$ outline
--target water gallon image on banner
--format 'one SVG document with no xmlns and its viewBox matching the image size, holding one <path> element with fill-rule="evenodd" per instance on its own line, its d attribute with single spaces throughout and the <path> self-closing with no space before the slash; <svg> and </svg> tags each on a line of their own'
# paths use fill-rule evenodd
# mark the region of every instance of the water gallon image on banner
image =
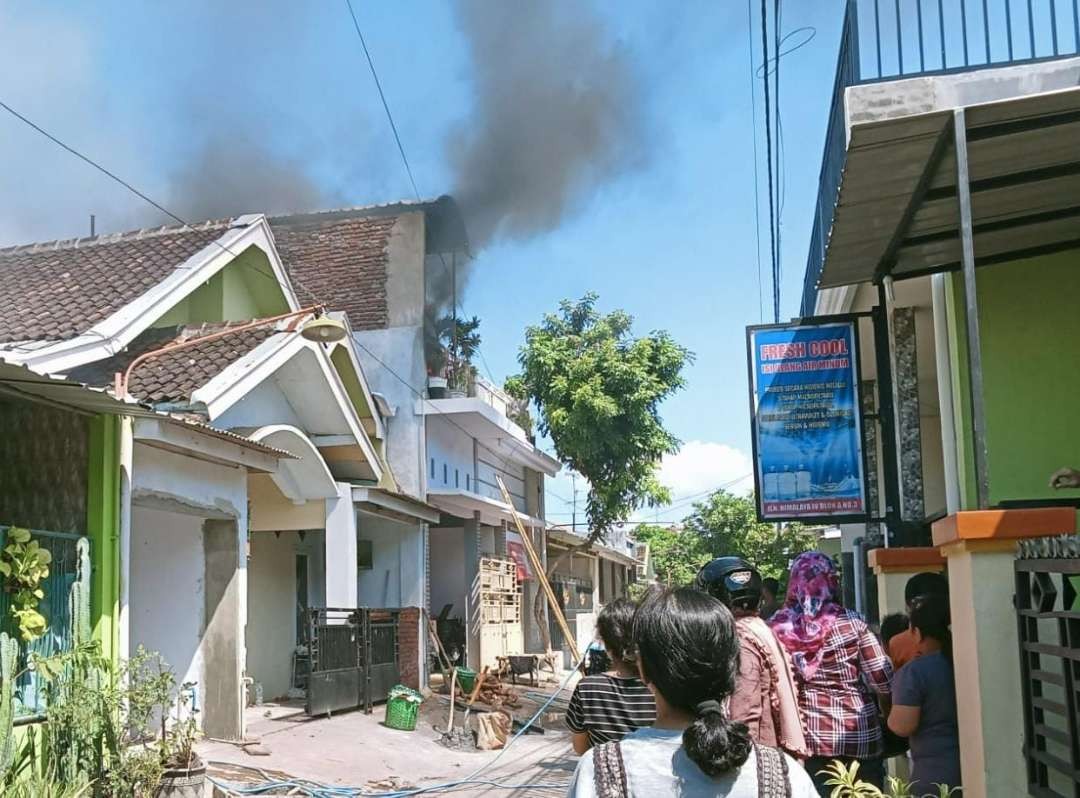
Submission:
<svg viewBox="0 0 1080 798">
<path fill-rule="evenodd" d="M 754 433 L 755 473 L 759 514 L 765 520 L 830 519 L 865 517 L 866 503 L 858 388 L 855 329 L 853 321 L 785 326 L 752 327 L 747 330 L 751 362 L 751 406 Z"/>
</svg>

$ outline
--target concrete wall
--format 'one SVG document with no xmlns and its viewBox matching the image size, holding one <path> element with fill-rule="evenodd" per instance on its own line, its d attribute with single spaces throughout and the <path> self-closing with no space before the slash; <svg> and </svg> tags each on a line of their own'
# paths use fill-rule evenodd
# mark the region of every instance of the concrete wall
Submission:
<svg viewBox="0 0 1080 798">
<path fill-rule="evenodd" d="M 288 691 L 291 673 L 291 655 L 296 645 L 295 621 L 296 613 L 296 549 L 299 539 L 296 532 L 284 532 L 279 535 L 270 532 L 252 533 L 250 540 L 250 560 L 248 566 L 248 597 L 249 613 L 247 631 L 247 674 L 262 685 L 265 699 L 269 700 L 285 695 Z"/>
<path fill-rule="evenodd" d="M 277 383 L 272 378 L 264 381 L 238 401 L 223 414 L 214 420 L 214 425 L 228 429 L 239 427 L 260 427 L 270 423 L 291 425 L 302 429 L 306 428 L 295 408 L 291 405 Z"/>
<path fill-rule="evenodd" d="M 359 539 L 373 542 L 373 569 L 358 571 L 358 598 L 360 606 L 377 607 L 402 607 L 402 560 L 400 542 L 400 530 L 403 525 L 366 513 L 360 513 L 358 518 L 357 535 Z"/>
<path fill-rule="evenodd" d="M 204 625 L 205 590 L 204 571 L 203 521 L 201 517 L 136 506 L 132 508 L 130 610 L 129 614 L 131 651 L 135 652 L 139 646 L 160 654 L 176 673 L 178 683 L 189 681 L 198 682 L 198 704 L 202 706 L 204 689 L 201 644 Z"/>
<path fill-rule="evenodd" d="M 1080 58 L 1072 58 L 991 69 L 981 69 L 961 73 L 876 82 L 847 88 L 845 98 L 848 125 L 881 120 L 975 104 L 986 103 L 1036 93 L 1074 88 L 1080 83 Z"/>
<path fill-rule="evenodd" d="M 362 331 L 354 334 L 360 361 L 372 391 L 382 394 L 395 412 L 386 422 L 386 455 L 392 471 L 402 491 L 413 497 L 422 498 L 426 495 L 426 472 L 424 416 L 417 414 L 419 394 L 426 391 L 426 373 L 423 348 L 423 327 L 419 325 L 395 327 L 387 330 Z"/>
<path fill-rule="evenodd" d="M 449 421 L 436 415 L 427 417 L 427 457 L 426 472 L 429 490 L 450 489 L 459 489 L 477 492 L 474 439 Z"/>
<path fill-rule="evenodd" d="M 313 500 L 300 505 L 295 504 L 283 496 L 268 474 L 250 474 L 248 480 L 248 494 L 251 508 L 250 531 L 306 530 L 321 528 L 325 522 L 327 500 Z"/>
<path fill-rule="evenodd" d="M 242 620 L 246 600 L 245 592 L 246 585 L 240 565 L 243 560 L 239 544 L 239 526 L 234 520 L 209 520 L 204 523 L 205 608 L 204 617 L 204 633 L 203 726 L 208 736 L 229 740 L 242 740 L 244 736 L 243 708 L 245 696 L 242 680 L 245 658 L 245 650 Z"/>
<path fill-rule="evenodd" d="M 526 484 L 526 469 L 482 445 L 477 446 L 477 493 L 501 501 L 503 497 L 496 478 L 501 476 L 516 508 L 522 512 L 527 511 Z"/>
<path fill-rule="evenodd" d="M 446 603 L 455 605 L 451 615 L 464 618 L 465 604 L 465 597 L 469 589 L 466 580 L 464 529 L 460 528 L 431 528 L 429 532 L 431 609 L 433 616 L 437 615 Z"/>
</svg>

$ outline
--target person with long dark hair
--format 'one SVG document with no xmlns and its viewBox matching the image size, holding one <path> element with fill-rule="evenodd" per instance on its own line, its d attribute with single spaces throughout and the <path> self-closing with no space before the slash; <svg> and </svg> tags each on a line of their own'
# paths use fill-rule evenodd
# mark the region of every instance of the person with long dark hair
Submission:
<svg viewBox="0 0 1080 798">
<path fill-rule="evenodd" d="M 786 605 L 770 619 L 770 626 L 792 658 L 800 688 L 800 702 L 810 757 L 805 764 L 824 796 L 830 792 L 822 771 L 834 760 L 860 763 L 860 777 L 880 788 L 885 778 L 881 761 L 883 733 L 876 695 L 888 699 L 893 673 L 891 662 L 880 642 L 860 616 L 840 605 L 840 581 L 833 559 L 819 552 L 804 552 L 792 564 Z"/>
<path fill-rule="evenodd" d="M 618 598 L 606 605 L 597 618 L 597 630 L 607 655 L 607 670 L 589 674 L 579 682 L 572 695 L 566 717 L 575 753 L 582 754 L 595 745 L 621 739 L 635 729 L 650 726 L 655 719 L 656 711 L 652 693 L 639 679 L 632 634 L 635 605 L 628 599 Z"/>
<path fill-rule="evenodd" d="M 605 743 L 587 752 L 580 761 L 568 794 L 572 798 L 653 798 L 676 795 L 691 798 L 811 798 L 816 795 L 812 780 L 797 762 L 778 749 L 754 744 L 745 725 L 731 720 L 723 705 L 733 692 L 738 672 L 739 643 L 733 616 L 723 604 L 708 594 L 689 588 L 654 591 L 643 600 L 634 617 L 634 638 L 641 677 L 656 698 L 657 718 L 653 728 L 636 730 L 618 742 Z"/>
<path fill-rule="evenodd" d="M 952 661 L 951 620 L 948 598 L 939 594 L 930 594 L 914 600 L 911 610 L 910 626 L 919 648 L 919 655 L 898 671 L 893 682 L 893 704 L 888 720 L 888 727 L 895 733 L 908 738 L 912 761 L 912 794 L 920 795 L 936 789 L 935 784 L 954 788 L 961 787 L 960 757 L 955 680 Z"/>
</svg>

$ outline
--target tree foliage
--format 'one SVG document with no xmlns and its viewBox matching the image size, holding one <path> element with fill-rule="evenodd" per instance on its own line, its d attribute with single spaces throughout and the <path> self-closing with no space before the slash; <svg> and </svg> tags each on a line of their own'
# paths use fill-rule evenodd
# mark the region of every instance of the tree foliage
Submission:
<svg viewBox="0 0 1080 798">
<path fill-rule="evenodd" d="M 732 555 L 742 556 L 757 568 L 764 577 L 775 577 L 785 582 L 790 561 L 800 553 L 816 548 L 816 537 L 801 524 L 793 523 L 782 525 L 778 531 L 776 525 L 757 521 L 753 495 L 737 496 L 721 489 L 713 493 L 704 501 L 693 504 L 693 511 L 684 521 L 685 533 L 696 537 L 697 543 L 707 555 L 706 560 L 719 556 Z"/>
<path fill-rule="evenodd" d="M 661 330 L 637 339 L 631 333 L 633 317 L 620 310 L 604 315 L 596 310 L 597 294 L 588 293 L 578 302 L 562 301 L 558 313 L 546 315 L 540 325 L 529 327 L 519 355 L 521 383 L 539 411 L 539 431 L 551 437 L 560 462 L 584 476 L 590 485 L 585 511 L 590 527 L 589 541 L 601 540 L 613 522 L 626 518 L 638 508 L 668 502 L 669 494 L 656 477 L 661 457 L 677 452 L 680 442 L 665 429 L 659 415 L 659 403 L 685 385 L 681 370 L 692 360 L 692 354 Z"/>
<path fill-rule="evenodd" d="M 649 544 L 649 557 L 658 581 L 669 586 L 684 586 L 690 584 L 699 569 L 709 558 L 700 544 L 699 536 L 683 533 L 679 528 L 644 524 L 638 526 L 633 533 L 634 541 Z"/>
</svg>

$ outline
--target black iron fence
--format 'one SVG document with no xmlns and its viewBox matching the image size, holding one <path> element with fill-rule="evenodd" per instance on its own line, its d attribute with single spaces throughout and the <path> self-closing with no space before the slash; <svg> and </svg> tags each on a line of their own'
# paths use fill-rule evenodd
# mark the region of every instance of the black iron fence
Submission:
<svg viewBox="0 0 1080 798">
<path fill-rule="evenodd" d="M 1030 795 L 1037 796 L 1080 796 L 1080 729 L 1078 725 L 1078 691 L 1080 687 L 1080 537 L 1067 536 L 1023 541 L 1015 565 L 1015 598 L 1019 636 L 1024 725 L 1024 751 Z"/>
<path fill-rule="evenodd" d="M 812 315 L 846 154 L 845 89 L 854 85 L 921 75 L 958 72 L 1080 55 L 1080 0 L 847 0 L 819 180 L 819 187 L 802 295 L 802 315 Z"/>
</svg>

